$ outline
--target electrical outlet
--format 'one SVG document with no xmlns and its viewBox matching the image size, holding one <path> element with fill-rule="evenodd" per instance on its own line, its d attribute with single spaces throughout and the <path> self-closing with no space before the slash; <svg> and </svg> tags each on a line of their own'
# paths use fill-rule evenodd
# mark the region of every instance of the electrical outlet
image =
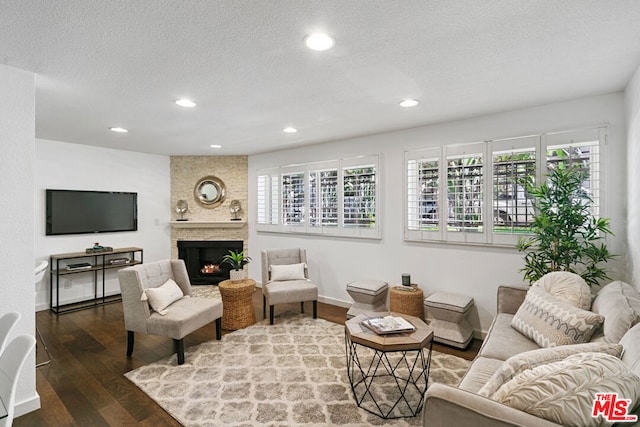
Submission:
<svg viewBox="0 0 640 427">
<path fill-rule="evenodd" d="M 64 289 L 68 289 L 72 288 L 72 281 L 69 279 L 63 279 L 63 287 Z"/>
</svg>

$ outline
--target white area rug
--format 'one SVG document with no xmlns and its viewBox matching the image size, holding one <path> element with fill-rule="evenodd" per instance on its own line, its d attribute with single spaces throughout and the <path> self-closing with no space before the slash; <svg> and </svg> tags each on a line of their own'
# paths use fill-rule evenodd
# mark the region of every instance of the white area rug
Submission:
<svg viewBox="0 0 640 427">
<path fill-rule="evenodd" d="M 184 426 L 321 426 L 334 425 L 349 426 L 394 425 L 402 426 L 421 425 L 421 417 L 384 420 L 357 407 L 347 378 L 345 353 L 344 326 L 295 313 L 286 313 L 276 318 L 275 326 L 263 321 L 250 327 L 223 336 L 221 341 L 212 341 L 187 349 L 184 364 L 178 367 L 175 355 L 124 374 Z M 433 351 L 429 382 L 457 384 L 471 362 Z"/>
</svg>

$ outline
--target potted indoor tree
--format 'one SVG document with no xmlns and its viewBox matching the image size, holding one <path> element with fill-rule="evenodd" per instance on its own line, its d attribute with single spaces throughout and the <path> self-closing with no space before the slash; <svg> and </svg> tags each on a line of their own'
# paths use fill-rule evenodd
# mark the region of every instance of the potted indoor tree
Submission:
<svg viewBox="0 0 640 427">
<path fill-rule="evenodd" d="M 608 218 L 599 218 L 592 213 L 591 208 L 593 202 L 587 190 L 583 189 L 583 183 L 589 175 L 586 170 L 577 165 L 571 166 L 558 165 L 547 176 L 546 182 L 538 186 L 527 185 L 527 190 L 533 198 L 532 202 L 535 210 L 534 220 L 531 226 L 532 236 L 520 238 L 517 244 L 518 250 L 526 253 L 524 259 L 525 265 L 522 269 L 525 279 L 532 283 L 548 272 L 559 271 L 568 271 L 580 275 L 589 286 L 598 285 L 600 280 L 609 278 L 602 264 L 615 257 L 608 250 L 604 240 L 605 236 L 611 234 Z"/>
<path fill-rule="evenodd" d="M 244 271 L 243 267 L 251 261 L 250 257 L 244 255 L 244 251 L 236 251 L 230 250 L 228 254 L 224 256 L 222 262 L 230 265 L 232 269 L 230 271 L 230 279 L 233 281 L 242 281 L 244 278 Z"/>
</svg>

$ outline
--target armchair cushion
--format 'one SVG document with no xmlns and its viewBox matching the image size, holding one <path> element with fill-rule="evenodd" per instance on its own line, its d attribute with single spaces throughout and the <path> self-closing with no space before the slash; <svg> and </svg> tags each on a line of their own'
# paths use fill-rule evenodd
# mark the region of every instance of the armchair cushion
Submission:
<svg viewBox="0 0 640 427">
<path fill-rule="evenodd" d="M 190 297 L 188 298 L 182 298 L 172 304 L 171 309 L 164 316 L 154 312 L 149 317 L 147 323 L 148 333 L 167 337 L 175 339 L 181 339 L 190 333 L 215 320 L 222 317 L 223 307 L 222 303 L 218 300 L 209 298 Z"/>
<path fill-rule="evenodd" d="M 147 288 L 143 293 L 142 299 L 147 298 L 149 303 L 153 310 L 157 312 L 161 315 L 166 315 L 168 312 L 167 307 L 184 296 L 183 292 L 173 279 L 168 279 L 165 283 L 160 286 L 152 288 Z"/>
<path fill-rule="evenodd" d="M 306 279 L 304 280 L 273 281 L 264 286 L 263 287 L 263 291 L 267 297 L 269 304 L 272 305 L 287 303 L 294 301 L 306 301 L 317 300 L 318 296 L 318 289 L 316 285 Z"/>
<path fill-rule="evenodd" d="M 271 281 L 305 280 L 306 279 L 305 272 L 306 263 L 297 263 L 296 264 L 278 265 L 270 265 L 271 277 Z"/>
</svg>

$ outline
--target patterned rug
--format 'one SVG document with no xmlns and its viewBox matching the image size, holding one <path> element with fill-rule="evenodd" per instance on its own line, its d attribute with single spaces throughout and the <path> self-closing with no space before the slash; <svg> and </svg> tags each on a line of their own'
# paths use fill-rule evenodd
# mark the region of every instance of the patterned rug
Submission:
<svg viewBox="0 0 640 427">
<path fill-rule="evenodd" d="M 284 313 L 277 317 L 275 326 L 263 321 L 253 326 L 224 335 L 221 341 L 214 340 L 186 349 L 184 365 L 177 366 L 175 355 L 129 372 L 124 375 L 184 426 L 322 426 L 331 425 L 352 426 L 389 425 L 406 426 L 421 425 L 421 417 L 384 420 L 358 407 L 355 403 L 346 371 L 344 326 L 294 313 Z M 429 381 L 456 385 L 470 364 L 467 360 L 433 351 Z"/>
</svg>

